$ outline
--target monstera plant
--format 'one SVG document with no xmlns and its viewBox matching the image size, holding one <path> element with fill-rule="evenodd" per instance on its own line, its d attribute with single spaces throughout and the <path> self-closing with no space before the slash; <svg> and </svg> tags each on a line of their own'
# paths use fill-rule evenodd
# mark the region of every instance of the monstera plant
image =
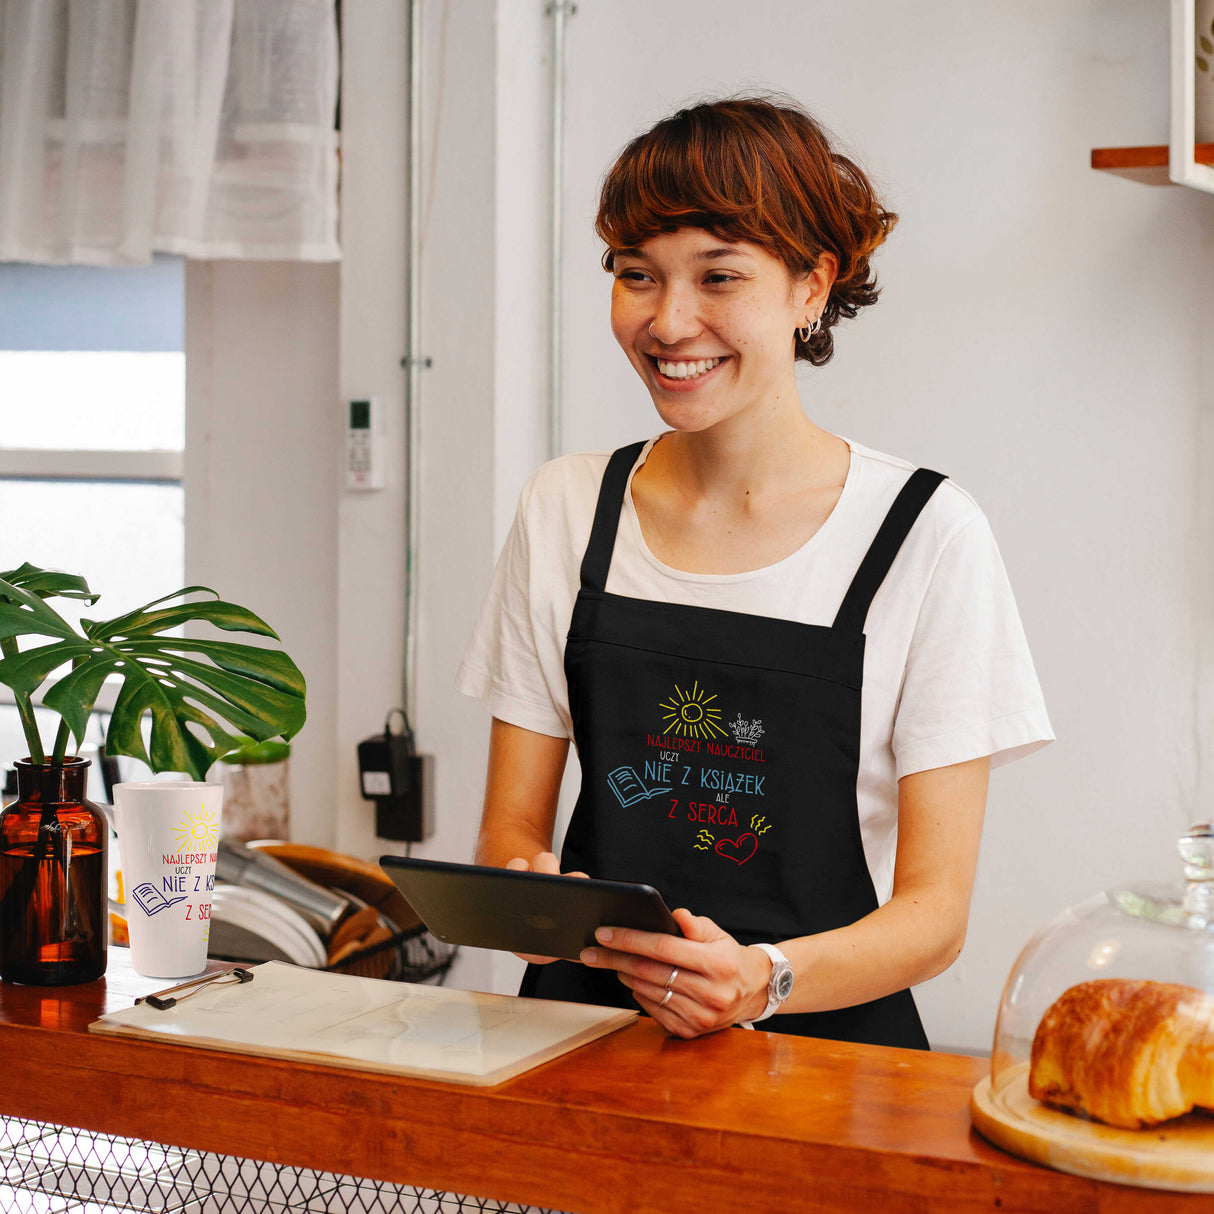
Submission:
<svg viewBox="0 0 1214 1214">
<path fill-rule="evenodd" d="M 222 600 L 208 587 L 190 586 L 110 620 L 81 619 L 79 632 L 46 602 L 57 597 L 95 603 L 98 597 L 81 577 L 28 565 L 0 574 L 0 681 L 14 692 L 32 762 L 62 765 L 73 737 L 79 746 L 105 680 L 120 682 L 105 738 L 107 754 L 139 758 L 157 772 L 181 772 L 201 781 L 215 761 L 248 746 L 293 737 L 305 722 L 305 680 L 294 662 L 282 650 L 230 641 L 168 634 L 182 625 L 208 624 L 218 629 L 279 639 L 272 629 L 251 611 Z M 48 756 L 38 732 L 33 709 L 34 694 L 46 685 L 40 702 L 62 718 Z M 151 716 L 150 740 L 146 746 L 141 725 L 145 714 Z"/>
</svg>

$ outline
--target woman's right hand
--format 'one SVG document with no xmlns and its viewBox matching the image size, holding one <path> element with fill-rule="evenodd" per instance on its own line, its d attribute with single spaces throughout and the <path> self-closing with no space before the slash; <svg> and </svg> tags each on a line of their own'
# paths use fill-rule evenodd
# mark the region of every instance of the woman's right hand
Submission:
<svg viewBox="0 0 1214 1214">
<path fill-rule="evenodd" d="M 515 871 L 528 871 L 556 875 L 560 875 L 559 861 L 555 853 L 545 851 L 537 854 L 530 862 L 522 857 L 515 857 L 508 861 L 505 867 Z M 530 964 L 545 965 L 560 959 L 556 957 L 517 953 L 519 957 Z M 564 875 L 586 878 L 588 874 L 578 871 Z"/>
</svg>

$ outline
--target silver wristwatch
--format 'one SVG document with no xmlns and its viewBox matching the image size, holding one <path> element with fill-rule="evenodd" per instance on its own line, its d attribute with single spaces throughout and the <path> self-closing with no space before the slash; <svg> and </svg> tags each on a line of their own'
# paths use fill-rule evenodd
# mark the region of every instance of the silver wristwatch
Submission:
<svg viewBox="0 0 1214 1214">
<path fill-rule="evenodd" d="M 772 962 L 772 968 L 767 987 L 768 1000 L 764 1011 L 753 1020 L 739 1022 L 742 1028 L 751 1029 L 755 1024 L 772 1016 L 790 995 L 794 985 L 795 975 L 791 964 L 779 948 L 772 944 L 759 943 L 754 946 L 765 952 Z"/>
</svg>

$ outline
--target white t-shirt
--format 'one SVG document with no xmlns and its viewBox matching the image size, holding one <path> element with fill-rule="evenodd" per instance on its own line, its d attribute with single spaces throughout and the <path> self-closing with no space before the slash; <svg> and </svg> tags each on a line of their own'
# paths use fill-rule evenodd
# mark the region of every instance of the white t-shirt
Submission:
<svg viewBox="0 0 1214 1214">
<path fill-rule="evenodd" d="M 873 601 L 867 617 L 857 802 L 864 848 L 879 903 L 891 895 L 897 832 L 897 780 L 905 775 L 990 755 L 993 767 L 1023 756 L 1053 740 L 1053 734 L 1006 572 L 987 520 L 968 493 L 946 480 L 927 502 Z M 495 569 L 491 588 L 459 669 L 455 686 L 505 722 L 554 737 L 573 737 L 563 660 L 565 641 L 608 452 L 563 456 L 539 468 L 522 492 L 514 524 Z M 694 605 L 829 626 L 873 537 L 914 466 L 849 441 L 850 467 L 840 498 L 824 524 L 800 549 L 771 566 L 736 574 L 690 574 L 662 564 L 647 548 L 628 486 L 605 590 L 616 595 Z M 632 470 L 645 462 L 651 439 Z"/>
</svg>

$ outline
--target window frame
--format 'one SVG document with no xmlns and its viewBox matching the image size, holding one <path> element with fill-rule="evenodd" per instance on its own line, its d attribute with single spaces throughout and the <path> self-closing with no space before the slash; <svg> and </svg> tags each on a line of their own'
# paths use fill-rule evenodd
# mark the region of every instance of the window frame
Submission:
<svg viewBox="0 0 1214 1214">
<path fill-rule="evenodd" d="M 27 480 L 87 483 L 154 483 L 184 485 L 185 451 L 101 449 L 74 450 L 22 448 L 0 448 L 0 481 Z M 107 680 L 98 693 L 95 709 L 102 712 L 112 712 L 118 691 L 118 685 Z M 16 696 L 9 687 L 0 682 L 0 708 L 16 708 Z M 32 696 L 35 706 L 42 706 L 42 693 L 54 685 L 51 681 Z"/>
</svg>

